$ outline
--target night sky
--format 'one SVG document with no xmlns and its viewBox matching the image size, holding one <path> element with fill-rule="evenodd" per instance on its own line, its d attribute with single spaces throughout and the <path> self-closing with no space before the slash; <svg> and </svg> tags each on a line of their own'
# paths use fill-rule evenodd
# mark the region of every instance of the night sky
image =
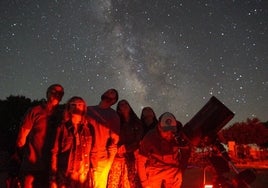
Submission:
<svg viewBox="0 0 268 188">
<path fill-rule="evenodd" d="M 249 118 L 257 117 L 262 121 L 268 121 L 268 0 L 262 0 L 104 0 L 0 0 L 0 99 L 4 100 L 11 95 L 22 95 L 32 99 L 41 99 L 45 97 L 46 88 L 51 84 L 56 83 L 62 84 L 66 90 L 62 103 L 66 102 L 70 97 L 75 95 L 83 97 L 89 105 L 96 105 L 100 100 L 100 95 L 109 88 L 115 88 L 119 91 L 120 99 L 127 99 L 139 117 L 143 106 L 152 106 L 158 116 L 165 111 L 171 112 L 185 125 L 205 104 L 212 95 L 216 97 L 235 113 L 235 117 L 228 123 L 245 121 Z"/>
</svg>

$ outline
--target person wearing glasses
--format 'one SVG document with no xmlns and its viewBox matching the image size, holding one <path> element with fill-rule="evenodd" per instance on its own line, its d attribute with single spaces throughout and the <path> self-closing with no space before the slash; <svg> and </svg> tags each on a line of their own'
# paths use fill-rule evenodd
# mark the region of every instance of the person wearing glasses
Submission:
<svg viewBox="0 0 268 188">
<path fill-rule="evenodd" d="M 47 88 L 46 96 L 46 100 L 42 103 L 29 109 L 26 113 L 21 124 L 16 143 L 18 153 L 23 151 L 23 156 L 21 164 L 21 168 L 20 172 L 22 177 L 22 182 L 23 188 L 41 188 L 48 187 L 49 179 L 49 174 L 50 152 L 53 143 L 54 133 L 56 133 L 56 125 L 61 121 L 61 117 L 62 113 L 59 109 L 59 104 L 64 94 L 64 88 L 59 84 L 53 84 Z"/>
<path fill-rule="evenodd" d="M 115 110 L 111 108 L 118 100 L 118 94 L 117 90 L 112 88 L 104 92 L 101 97 L 101 100 L 98 105 L 94 106 L 88 106 L 87 110 L 87 114 L 89 123 L 93 126 L 93 143 L 90 155 L 92 170 L 91 168 L 92 174 L 93 188 L 106 188 L 108 176 L 109 172 L 115 156 L 117 152 L 117 145 L 119 140 L 120 126 L 120 120 L 119 116 Z"/>
<path fill-rule="evenodd" d="M 68 100 L 65 106 L 64 114 L 62 123 L 58 126 L 55 140 L 54 145 L 51 151 L 52 153 L 50 183 L 51 188 L 65 188 L 69 187 L 74 188 L 90 188 L 90 176 L 89 172 L 90 166 L 90 158 L 89 156 L 91 148 L 92 142 L 92 128 L 88 125 L 86 115 L 86 110 L 87 108 L 86 103 L 81 97 L 75 96 Z"/>
</svg>

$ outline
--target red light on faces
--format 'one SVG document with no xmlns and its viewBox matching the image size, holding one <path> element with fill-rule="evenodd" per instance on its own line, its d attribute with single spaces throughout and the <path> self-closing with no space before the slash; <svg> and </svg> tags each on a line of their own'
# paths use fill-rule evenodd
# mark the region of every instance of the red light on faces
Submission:
<svg viewBox="0 0 268 188">
<path fill-rule="evenodd" d="M 213 188 L 213 185 L 207 184 L 206 185 L 205 183 L 204 188 Z"/>
</svg>

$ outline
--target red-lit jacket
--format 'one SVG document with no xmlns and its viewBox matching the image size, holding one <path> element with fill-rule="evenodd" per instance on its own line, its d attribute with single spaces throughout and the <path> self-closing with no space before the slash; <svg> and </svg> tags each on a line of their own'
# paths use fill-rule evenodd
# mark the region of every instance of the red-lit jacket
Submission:
<svg viewBox="0 0 268 188">
<path fill-rule="evenodd" d="M 53 147 L 51 151 L 52 153 L 51 169 L 53 173 L 57 173 L 59 170 L 64 172 L 66 176 L 75 173 L 82 174 L 86 174 L 89 172 L 90 164 L 90 153 L 92 142 L 92 135 L 91 131 L 88 126 L 83 124 L 79 125 L 78 132 L 76 136 L 74 133 L 74 129 L 70 121 L 62 124 L 58 127 L 55 142 Z"/>
<path fill-rule="evenodd" d="M 149 131 L 145 136 L 141 142 L 137 161 L 138 173 L 142 183 L 143 187 L 148 186 L 152 186 L 155 182 L 159 181 L 159 182 L 163 181 L 168 182 L 172 181 L 177 178 L 180 185 L 181 181 L 180 158 L 180 152 L 179 147 L 175 140 L 170 142 L 166 141 L 161 136 L 156 126 L 155 128 Z"/>
</svg>

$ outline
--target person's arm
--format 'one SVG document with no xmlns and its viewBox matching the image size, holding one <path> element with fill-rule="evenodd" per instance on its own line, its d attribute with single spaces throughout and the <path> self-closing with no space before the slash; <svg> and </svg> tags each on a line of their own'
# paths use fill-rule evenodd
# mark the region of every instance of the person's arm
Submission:
<svg viewBox="0 0 268 188">
<path fill-rule="evenodd" d="M 32 109 L 28 110 L 25 114 L 19 130 L 18 136 L 16 142 L 16 147 L 21 148 L 25 145 L 26 141 L 26 139 L 32 128 L 34 123 L 35 118 L 34 109 L 33 107 Z"/>
<path fill-rule="evenodd" d="M 29 134 L 30 130 L 30 129 L 25 128 L 21 127 L 19 131 L 16 143 L 15 150 L 14 154 L 12 154 L 11 158 L 19 164 L 21 163 L 23 156 L 24 149 L 23 149 L 26 142 L 27 135 Z"/>
<path fill-rule="evenodd" d="M 137 169 L 138 175 L 140 179 L 142 186 L 143 187 L 147 187 L 149 184 L 146 172 L 146 165 L 145 167 L 147 160 L 147 156 L 143 155 L 139 149 L 139 151 L 137 155 L 136 154 L 137 160 Z"/>
<path fill-rule="evenodd" d="M 118 142 L 119 142 L 120 126 L 120 119 L 118 115 L 116 113 L 116 117 L 114 118 L 112 128 L 110 130 L 110 139 L 108 149 L 108 160 L 110 163 L 112 165 L 114 158 L 117 152 Z"/>
<path fill-rule="evenodd" d="M 16 161 L 19 165 L 21 162 L 23 157 L 24 147 L 26 143 L 27 137 L 29 134 L 32 128 L 34 120 L 34 113 L 32 108 L 25 113 L 19 129 L 19 130 L 15 145 L 15 151 L 13 155 L 11 156 L 12 160 Z"/>
<path fill-rule="evenodd" d="M 19 131 L 17 140 L 16 145 L 18 148 L 22 148 L 25 144 L 26 143 L 26 139 L 31 129 L 27 128 L 21 127 Z"/>
<path fill-rule="evenodd" d="M 117 152 L 117 146 L 119 139 L 119 135 L 115 134 L 117 133 L 112 132 L 111 134 L 111 138 L 109 139 L 111 139 L 110 146 L 108 146 L 108 155 L 109 161 L 113 162 L 115 156 Z"/>
<path fill-rule="evenodd" d="M 50 169 L 52 174 L 55 174 L 57 171 L 58 156 L 59 150 L 60 141 L 61 137 L 60 139 L 61 131 L 61 126 L 57 127 L 57 129 L 56 134 L 52 149 L 51 150 L 51 164 Z"/>
<path fill-rule="evenodd" d="M 54 141 L 53 146 L 51 150 L 51 158 L 49 179 L 50 181 L 50 186 L 51 188 L 55 188 L 57 184 L 56 182 L 56 178 L 58 167 L 57 169 L 58 164 L 58 160 L 59 146 L 61 138 L 61 126 L 59 126 L 58 128 L 57 126 L 56 136 Z"/>
</svg>

